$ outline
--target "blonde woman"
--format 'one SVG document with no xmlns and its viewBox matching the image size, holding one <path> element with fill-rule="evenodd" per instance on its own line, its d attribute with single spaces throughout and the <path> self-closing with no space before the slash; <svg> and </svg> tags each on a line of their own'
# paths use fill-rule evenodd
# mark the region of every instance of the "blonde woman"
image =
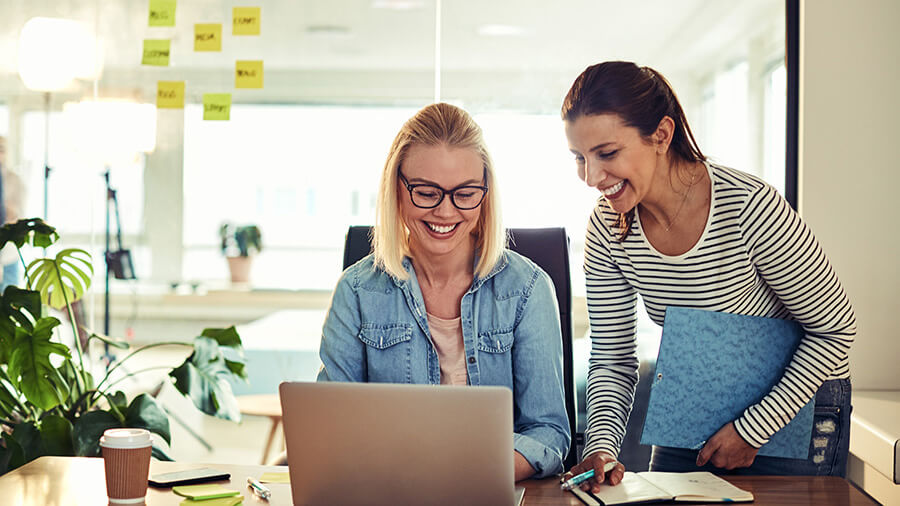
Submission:
<svg viewBox="0 0 900 506">
<path fill-rule="evenodd" d="M 570 442 L 562 379 L 561 332 L 553 285 L 547 274 L 529 260 L 505 248 L 505 232 L 501 224 L 493 168 L 479 127 L 465 111 L 441 102 L 423 108 L 404 124 L 393 143 L 381 178 L 374 233 L 374 252 L 346 270 L 338 282 L 323 330 L 320 354 L 323 364 L 318 381 L 340 381 L 470 385 L 503 385 L 513 390 L 515 480 L 559 474 Z"/>
</svg>

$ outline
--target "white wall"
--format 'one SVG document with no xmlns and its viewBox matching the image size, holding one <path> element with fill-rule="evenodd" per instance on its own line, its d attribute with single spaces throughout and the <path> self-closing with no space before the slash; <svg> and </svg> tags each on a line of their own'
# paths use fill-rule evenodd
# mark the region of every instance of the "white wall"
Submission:
<svg viewBox="0 0 900 506">
<path fill-rule="evenodd" d="M 833 264 L 854 306 L 858 321 L 858 336 L 851 352 L 851 371 L 854 389 L 900 389 L 900 240 L 900 59 L 900 3 L 896 0 L 801 0 L 800 59 L 800 132 L 799 205 L 801 214 L 812 228 Z"/>
</svg>

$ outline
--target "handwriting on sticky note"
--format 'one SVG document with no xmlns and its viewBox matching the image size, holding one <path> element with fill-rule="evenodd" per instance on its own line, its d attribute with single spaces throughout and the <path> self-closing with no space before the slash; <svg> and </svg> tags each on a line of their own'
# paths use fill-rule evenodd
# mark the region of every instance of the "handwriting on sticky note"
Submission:
<svg viewBox="0 0 900 506">
<path fill-rule="evenodd" d="M 157 97 L 156 108 L 184 109 L 184 101 L 185 81 L 158 81 Z"/>
<path fill-rule="evenodd" d="M 230 120 L 231 94 L 211 93 L 205 93 L 203 96 L 203 120 Z"/>
<path fill-rule="evenodd" d="M 169 66 L 170 54 L 170 40 L 166 39 L 144 39 L 143 44 L 142 65 Z"/>
<path fill-rule="evenodd" d="M 289 472 L 266 472 L 268 473 L 263 473 L 259 479 L 260 482 L 265 483 L 290 483 Z"/>
<path fill-rule="evenodd" d="M 149 26 L 175 26 L 175 22 L 176 0 L 150 0 L 149 5 Z"/>
<path fill-rule="evenodd" d="M 194 35 L 194 50 L 199 52 L 204 51 L 213 51 L 217 52 L 222 50 L 222 26 L 219 22 L 214 24 L 195 24 Z"/>
<path fill-rule="evenodd" d="M 261 31 L 261 7 L 233 7 L 233 26 L 232 35 L 259 35 Z"/>
<path fill-rule="evenodd" d="M 247 61 L 237 60 L 235 68 L 235 88 L 263 88 L 263 61 L 259 60 L 253 61 Z"/>
</svg>

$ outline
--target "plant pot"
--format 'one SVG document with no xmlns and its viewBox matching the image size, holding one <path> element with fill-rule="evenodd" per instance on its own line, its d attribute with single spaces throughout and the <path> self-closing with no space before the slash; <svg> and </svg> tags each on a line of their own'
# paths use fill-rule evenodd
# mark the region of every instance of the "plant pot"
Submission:
<svg viewBox="0 0 900 506">
<path fill-rule="evenodd" d="M 249 281 L 252 262 L 252 257 L 248 256 L 239 256 L 235 257 L 227 257 L 230 273 L 232 283 L 248 283 Z"/>
</svg>

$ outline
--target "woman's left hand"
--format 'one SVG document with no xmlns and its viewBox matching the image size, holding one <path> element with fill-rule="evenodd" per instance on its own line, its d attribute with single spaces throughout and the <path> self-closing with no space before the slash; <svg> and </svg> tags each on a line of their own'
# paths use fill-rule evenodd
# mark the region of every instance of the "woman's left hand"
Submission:
<svg viewBox="0 0 900 506">
<path fill-rule="evenodd" d="M 729 470 L 737 468 L 748 467 L 752 464 L 759 450 L 746 443 L 738 434 L 732 422 L 729 422 L 713 435 L 706 443 L 698 454 L 696 463 L 699 468 L 709 462 L 715 467 Z"/>
</svg>

